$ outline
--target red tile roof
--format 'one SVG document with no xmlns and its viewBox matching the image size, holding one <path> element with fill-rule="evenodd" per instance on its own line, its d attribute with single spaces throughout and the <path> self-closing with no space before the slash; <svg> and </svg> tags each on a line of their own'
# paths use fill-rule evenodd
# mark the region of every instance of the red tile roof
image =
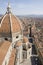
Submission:
<svg viewBox="0 0 43 65">
<path fill-rule="evenodd" d="M 8 14 L 6 14 L 3 18 L 1 22 L 2 24 L 1 25 L 0 32 L 9 33 L 10 31 L 10 19 Z M 5 17 L 5 18 L 4 19 L 4 17 Z"/>
<path fill-rule="evenodd" d="M 2 19 L 1 23 L 0 32 L 0 33 L 4 32 L 2 33 L 10 33 L 10 31 L 16 33 L 16 32 L 20 32 L 21 30 L 21 26 L 19 20 L 20 19 L 16 19 L 18 18 L 13 15 L 14 14 L 8 15 L 10 14 L 5 14 Z M 11 15 L 11 20 L 10 21 L 10 17 Z M 11 31 L 11 29 L 12 29 L 12 30 Z"/>
<path fill-rule="evenodd" d="M 39 51 L 43 59 L 43 49 L 40 49 Z"/>
<path fill-rule="evenodd" d="M 14 65 L 16 56 L 16 49 L 13 49 L 12 52 L 9 62 L 9 64 L 7 65 Z"/>
<path fill-rule="evenodd" d="M 8 41 L 4 41 L 2 45 L 0 47 L 0 65 L 2 65 L 2 63 L 4 59 L 9 47 L 11 43 Z"/>
<path fill-rule="evenodd" d="M 21 27 L 18 19 L 13 15 L 11 15 L 12 23 L 12 32 L 17 32 L 21 31 Z"/>
</svg>

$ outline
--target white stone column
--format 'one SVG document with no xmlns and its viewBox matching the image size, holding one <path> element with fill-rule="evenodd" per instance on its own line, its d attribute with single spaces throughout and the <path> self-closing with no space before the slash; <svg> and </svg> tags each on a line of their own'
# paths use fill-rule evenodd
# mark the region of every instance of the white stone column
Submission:
<svg viewBox="0 0 43 65">
<path fill-rule="evenodd" d="M 32 47 L 28 49 L 27 52 L 27 59 L 29 59 L 31 57 L 32 53 Z"/>
<path fill-rule="evenodd" d="M 17 49 L 16 54 L 17 54 L 16 57 L 17 55 L 16 60 L 16 65 L 19 65 L 20 64 L 19 57 L 19 47 L 16 47 L 16 51 Z"/>
<path fill-rule="evenodd" d="M 23 55 L 22 44 L 19 48 L 19 52 L 20 64 L 23 60 Z"/>
</svg>

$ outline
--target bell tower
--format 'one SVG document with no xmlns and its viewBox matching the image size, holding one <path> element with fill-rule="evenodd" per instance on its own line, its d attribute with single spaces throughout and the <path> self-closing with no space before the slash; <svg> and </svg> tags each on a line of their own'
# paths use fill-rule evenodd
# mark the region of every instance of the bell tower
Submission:
<svg viewBox="0 0 43 65">
<path fill-rule="evenodd" d="M 32 25 L 30 23 L 28 26 L 29 34 L 28 32 L 29 37 L 27 38 L 29 38 L 29 42 L 32 43 L 33 43 L 32 34 Z"/>
</svg>

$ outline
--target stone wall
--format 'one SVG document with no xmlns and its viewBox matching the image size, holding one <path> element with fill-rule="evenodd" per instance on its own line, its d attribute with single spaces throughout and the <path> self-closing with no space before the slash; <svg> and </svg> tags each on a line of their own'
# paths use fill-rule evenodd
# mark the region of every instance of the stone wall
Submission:
<svg viewBox="0 0 43 65">
<path fill-rule="evenodd" d="M 28 60 L 30 56 L 31 58 L 32 52 L 32 47 L 28 49 L 27 52 L 27 58 Z"/>
<path fill-rule="evenodd" d="M 19 33 L 15 33 L 17 34 L 13 33 L 12 36 L 12 43 L 13 43 L 19 40 L 23 39 L 23 35 Z"/>
<path fill-rule="evenodd" d="M 23 57 L 22 50 L 23 52 L 22 48 L 22 45 L 18 47 L 16 47 L 17 52 L 16 59 L 16 65 L 18 65 L 23 61 Z"/>
</svg>

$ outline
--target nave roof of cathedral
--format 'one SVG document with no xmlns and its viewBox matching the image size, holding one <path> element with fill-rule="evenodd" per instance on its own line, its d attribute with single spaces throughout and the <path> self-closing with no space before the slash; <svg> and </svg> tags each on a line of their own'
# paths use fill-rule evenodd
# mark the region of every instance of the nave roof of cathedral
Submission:
<svg viewBox="0 0 43 65">
<path fill-rule="evenodd" d="M 2 65 L 2 63 L 8 50 L 11 43 L 12 42 L 6 41 L 4 41 L 0 43 L 0 65 Z"/>
</svg>

